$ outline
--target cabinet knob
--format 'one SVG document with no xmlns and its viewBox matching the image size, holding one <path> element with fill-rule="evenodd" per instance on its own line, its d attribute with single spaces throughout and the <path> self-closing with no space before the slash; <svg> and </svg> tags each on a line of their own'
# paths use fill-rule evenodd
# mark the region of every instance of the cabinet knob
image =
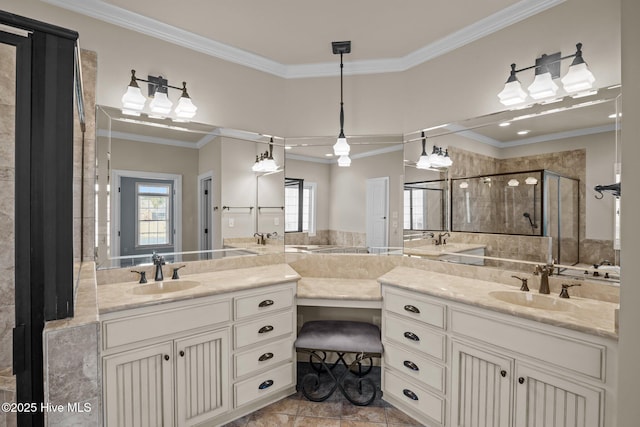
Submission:
<svg viewBox="0 0 640 427">
<path fill-rule="evenodd" d="M 273 380 L 266 380 L 259 385 L 259 389 L 261 390 L 266 389 L 272 386 L 274 382 Z"/>
<path fill-rule="evenodd" d="M 506 370 L 502 370 L 501 369 L 500 374 L 503 378 L 507 376 L 507 372 Z"/>
<path fill-rule="evenodd" d="M 261 302 L 260 302 L 258 306 L 261 308 L 270 306 L 274 304 L 274 302 L 275 301 L 267 299 L 269 300 L 265 300 Z"/>
<path fill-rule="evenodd" d="M 267 333 L 273 330 L 274 328 L 274 327 L 270 325 L 266 325 L 259 329 L 258 333 L 260 334 Z"/>
<path fill-rule="evenodd" d="M 417 365 L 411 361 L 405 360 L 403 363 L 405 367 L 406 367 L 414 371 L 419 371 L 419 369 Z"/>
<path fill-rule="evenodd" d="M 403 392 L 404 395 L 409 398 L 415 401 L 417 401 L 419 400 L 417 395 L 415 393 L 408 389 L 404 389 Z"/>
<path fill-rule="evenodd" d="M 270 352 L 268 352 L 261 355 L 258 360 L 261 362 L 271 359 L 274 357 L 274 354 Z"/>
<path fill-rule="evenodd" d="M 420 341 L 420 338 L 415 334 L 411 332 L 405 332 L 404 335 L 404 337 L 410 340 L 415 341 Z"/>
<path fill-rule="evenodd" d="M 185 355 L 185 353 L 182 349 L 179 353 L 180 357 L 184 357 Z"/>
<path fill-rule="evenodd" d="M 168 355 L 164 355 L 164 360 L 168 361 L 170 360 L 170 356 Z"/>
<path fill-rule="evenodd" d="M 525 378 L 523 377 L 519 377 L 518 380 L 519 384 L 524 384 L 525 380 Z"/>
<path fill-rule="evenodd" d="M 405 305 L 404 307 L 404 311 L 405 310 L 412 313 L 419 314 L 420 312 L 420 310 L 416 307 L 412 305 Z"/>
</svg>

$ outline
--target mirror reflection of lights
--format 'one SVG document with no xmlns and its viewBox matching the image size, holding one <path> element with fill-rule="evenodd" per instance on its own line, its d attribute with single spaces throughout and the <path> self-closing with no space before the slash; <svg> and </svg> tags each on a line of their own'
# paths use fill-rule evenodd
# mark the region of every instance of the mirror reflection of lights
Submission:
<svg viewBox="0 0 640 427">
<path fill-rule="evenodd" d="M 461 182 L 459 185 L 459 186 L 461 189 L 465 189 L 469 187 L 469 186 L 468 182 Z"/>
<path fill-rule="evenodd" d="M 508 181 L 508 186 L 513 187 L 519 186 L 519 181 L 516 179 L 512 179 Z"/>
<path fill-rule="evenodd" d="M 537 178 L 533 177 L 528 177 L 525 179 L 525 183 L 529 185 L 534 185 L 538 183 L 538 182 Z"/>
</svg>

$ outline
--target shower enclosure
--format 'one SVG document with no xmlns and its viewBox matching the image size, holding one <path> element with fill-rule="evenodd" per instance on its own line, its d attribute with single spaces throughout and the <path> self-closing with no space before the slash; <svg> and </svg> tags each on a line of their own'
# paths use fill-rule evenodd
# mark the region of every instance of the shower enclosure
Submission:
<svg viewBox="0 0 640 427">
<path fill-rule="evenodd" d="M 451 230 L 455 232 L 463 232 L 539 236 L 551 237 L 551 245 L 550 256 L 554 262 L 566 265 L 577 264 L 579 257 L 579 180 L 567 177 L 548 170 L 529 171 L 488 175 L 463 178 L 455 178 L 451 180 Z"/>
</svg>

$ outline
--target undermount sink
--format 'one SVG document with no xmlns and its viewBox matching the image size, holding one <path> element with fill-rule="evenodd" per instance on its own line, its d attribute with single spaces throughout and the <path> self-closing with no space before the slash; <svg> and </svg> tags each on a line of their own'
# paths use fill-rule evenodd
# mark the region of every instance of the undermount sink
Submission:
<svg viewBox="0 0 640 427">
<path fill-rule="evenodd" d="M 575 305 L 569 301 L 555 296 L 516 291 L 494 291 L 489 293 L 490 296 L 501 301 L 525 307 L 547 310 L 560 311 L 572 311 L 576 309 Z"/>
<path fill-rule="evenodd" d="M 149 295 L 169 293 L 186 290 L 199 286 L 201 282 L 184 280 L 155 282 L 138 286 L 132 289 L 131 293 L 138 295 Z"/>
</svg>

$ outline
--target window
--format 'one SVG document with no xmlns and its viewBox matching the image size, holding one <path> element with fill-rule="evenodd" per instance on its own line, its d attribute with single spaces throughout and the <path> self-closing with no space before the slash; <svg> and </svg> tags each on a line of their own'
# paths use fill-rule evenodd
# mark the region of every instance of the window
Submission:
<svg viewBox="0 0 640 427">
<path fill-rule="evenodd" d="M 424 189 L 409 188 L 404 190 L 404 229 L 415 230 L 422 230 L 426 229 L 425 219 L 426 201 L 426 190 Z"/>
<path fill-rule="evenodd" d="M 285 232 L 306 232 L 310 235 L 315 235 L 316 229 L 316 192 L 317 184 L 312 182 L 305 182 L 301 179 L 285 178 Z"/>
<path fill-rule="evenodd" d="M 138 183 L 136 186 L 137 216 L 137 221 L 136 246 L 154 245 L 171 245 L 171 186 L 167 184 Z"/>
</svg>

